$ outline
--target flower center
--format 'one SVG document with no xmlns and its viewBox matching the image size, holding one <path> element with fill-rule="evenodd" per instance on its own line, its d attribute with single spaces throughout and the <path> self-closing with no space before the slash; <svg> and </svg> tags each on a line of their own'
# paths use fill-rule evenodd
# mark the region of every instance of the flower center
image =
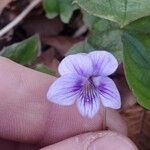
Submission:
<svg viewBox="0 0 150 150">
<path fill-rule="evenodd" d="M 91 77 L 89 78 L 87 78 L 83 86 L 81 93 L 81 95 L 84 101 L 84 103 L 92 103 L 95 99 L 97 95 L 96 89 L 92 79 Z"/>
<path fill-rule="evenodd" d="M 94 88 L 94 86 L 93 82 L 92 77 L 91 77 L 87 78 L 87 79 L 84 86 L 85 89 L 90 90 L 92 88 Z"/>
</svg>

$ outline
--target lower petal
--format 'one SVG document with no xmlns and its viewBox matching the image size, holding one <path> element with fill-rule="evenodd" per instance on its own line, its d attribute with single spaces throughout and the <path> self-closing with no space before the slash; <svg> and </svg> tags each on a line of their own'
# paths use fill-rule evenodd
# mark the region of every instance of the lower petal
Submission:
<svg viewBox="0 0 150 150">
<path fill-rule="evenodd" d="M 96 86 L 98 91 L 100 95 L 100 100 L 101 98 L 102 103 L 105 107 L 109 107 L 115 109 L 119 109 L 121 106 L 121 101 L 120 94 L 113 80 L 108 77 L 102 77 L 101 76 L 93 78 L 93 81 L 95 85 Z"/>
<path fill-rule="evenodd" d="M 98 97 L 95 99 L 92 100 L 94 101 L 88 102 L 82 97 L 79 97 L 77 100 L 77 107 L 81 115 L 85 117 L 93 118 L 96 114 L 98 111 L 100 107 L 100 97 L 98 100 Z"/>
<path fill-rule="evenodd" d="M 82 84 L 84 80 L 84 78 L 80 76 L 76 75 L 72 75 L 74 74 L 70 75 L 66 75 L 62 76 L 55 81 L 50 87 L 47 94 L 47 97 L 49 101 L 62 105 L 72 105 L 75 101 L 78 95 L 79 91 L 81 88 Z"/>
</svg>

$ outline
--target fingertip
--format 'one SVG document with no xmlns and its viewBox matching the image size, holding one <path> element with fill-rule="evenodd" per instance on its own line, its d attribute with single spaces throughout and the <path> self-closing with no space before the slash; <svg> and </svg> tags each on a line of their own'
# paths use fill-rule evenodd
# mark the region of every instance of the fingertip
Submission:
<svg viewBox="0 0 150 150">
<path fill-rule="evenodd" d="M 101 149 L 112 150 L 137 150 L 137 149 L 133 142 L 128 138 L 118 133 L 109 131 L 106 131 L 99 133 L 101 135 L 99 136 L 91 142 L 88 148 L 90 150 L 97 150 Z"/>
<path fill-rule="evenodd" d="M 130 139 L 117 133 L 109 131 L 101 131 L 103 132 L 99 132 L 93 133 L 94 132 L 83 134 L 84 135 L 79 135 L 63 141 L 58 143 L 41 149 L 42 150 L 98 150 L 102 149 L 111 150 L 137 150 L 136 146 L 133 143 Z"/>
</svg>

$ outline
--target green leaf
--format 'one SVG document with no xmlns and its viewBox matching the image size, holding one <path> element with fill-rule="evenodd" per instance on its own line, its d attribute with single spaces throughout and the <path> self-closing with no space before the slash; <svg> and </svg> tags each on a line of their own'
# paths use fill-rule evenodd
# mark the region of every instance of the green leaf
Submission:
<svg viewBox="0 0 150 150">
<path fill-rule="evenodd" d="M 43 7 L 46 12 L 46 16 L 51 19 L 55 17 L 59 14 L 59 0 L 43 0 Z"/>
<path fill-rule="evenodd" d="M 43 0 L 43 5 L 44 9 L 46 12 L 46 16 L 51 19 L 57 16 L 58 15 L 60 15 L 61 20 L 65 23 L 68 23 L 69 22 L 74 10 L 77 9 L 77 6 L 72 4 L 73 0 Z"/>
<path fill-rule="evenodd" d="M 108 20 L 98 18 L 90 15 L 85 12 L 83 12 L 83 19 L 85 23 L 89 29 L 90 30 L 88 38 L 86 41 L 78 43 L 72 47 L 69 51 L 69 54 L 73 54 L 82 52 L 87 53 L 91 51 L 98 50 L 106 50 L 112 53 L 117 58 L 119 63 L 121 63 L 123 59 L 123 45 L 121 37 L 122 33 L 122 32 L 117 24 Z"/>
<path fill-rule="evenodd" d="M 88 43 L 86 42 L 88 41 L 81 41 L 83 42 L 79 42 L 76 44 L 72 46 L 74 47 L 71 47 L 66 55 L 68 55 L 80 53 L 87 53 L 94 50 L 92 46 Z"/>
<path fill-rule="evenodd" d="M 68 23 L 70 20 L 73 13 L 73 11 L 77 9 L 77 6 L 72 4 L 72 1 L 74 0 L 62 0 L 64 1 L 60 0 L 59 0 L 60 6 L 60 15 L 61 19 L 64 23 Z"/>
<path fill-rule="evenodd" d="M 100 20 L 102 20 L 98 17 L 96 17 L 92 15 L 89 15 L 86 11 L 82 11 L 83 19 L 84 23 L 88 28 L 91 32 L 92 29 L 94 24 L 98 22 Z"/>
<path fill-rule="evenodd" d="M 142 17 L 150 15 L 150 0 L 74 0 L 74 2 L 78 4 L 82 9 L 92 15 L 112 21 L 116 22 L 122 27 L 128 24 L 133 21 L 138 19 Z"/>
<path fill-rule="evenodd" d="M 125 30 L 130 33 L 135 34 L 145 34 L 149 33 L 150 35 L 150 16 L 146 16 L 148 17 L 144 17 L 137 20 L 133 22 L 124 28 L 124 30 Z"/>
<path fill-rule="evenodd" d="M 99 17 L 94 17 L 90 15 L 84 14 L 84 22 L 89 25 L 88 26 L 90 30 L 89 36 L 87 41 L 94 49 L 99 50 L 106 50 L 112 53 L 117 58 L 119 63 L 121 63 L 123 59 L 123 45 L 121 37 L 122 33 L 122 32 L 117 24 L 108 20 L 97 18 Z M 92 18 L 94 19 L 91 19 Z"/>
<path fill-rule="evenodd" d="M 89 37 L 88 42 L 96 49 L 102 50 L 106 50 L 112 53 L 117 59 L 119 63 L 121 63 L 123 59 L 123 46 L 122 42 L 121 37 L 122 32 L 119 30 L 112 30 L 112 31 L 101 33 L 103 34 L 97 34 L 99 33 L 95 34 L 91 33 L 91 35 Z"/>
<path fill-rule="evenodd" d="M 137 96 L 138 100 L 139 103 L 146 108 L 150 108 L 150 98 L 149 100 L 150 94 L 148 94 L 150 89 L 150 32 L 149 28 L 150 22 L 150 18 L 149 16 L 137 20 L 125 27 L 125 30 L 128 31 L 129 34 L 124 34 L 123 39 L 125 47 L 124 54 L 124 61 L 125 67 L 126 77 L 128 81 L 130 88 L 133 89 L 133 93 Z"/>
<path fill-rule="evenodd" d="M 54 76 L 56 75 L 56 73 L 50 69 L 50 68 L 43 64 L 37 64 L 34 69 L 40 72 L 41 72 Z"/>
<path fill-rule="evenodd" d="M 149 44 L 146 43 L 148 42 L 144 42 L 143 43 L 144 39 L 141 40 L 126 33 L 123 34 L 124 50 L 124 65 L 126 76 L 128 83 L 134 94 L 138 99 L 139 104 L 140 104 L 145 107 L 145 108 L 150 109 L 150 68 L 150 36 L 145 37 L 146 41 L 149 41 Z"/>
<path fill-rule="evenodd" d="M 35 35 L 36 36 L 33 36 L 21 42 L 17 43 L 14 44 L 4 48 L 3 49 L 0 53 L 0 55 L 11 59 L 12 60 L 23 65 L 31 65 L 33 61 L 37 58 L 39 51 L 40 53 L 40 47 L 41 49 L 40 43 L 39 36 Z"/>
</svg>

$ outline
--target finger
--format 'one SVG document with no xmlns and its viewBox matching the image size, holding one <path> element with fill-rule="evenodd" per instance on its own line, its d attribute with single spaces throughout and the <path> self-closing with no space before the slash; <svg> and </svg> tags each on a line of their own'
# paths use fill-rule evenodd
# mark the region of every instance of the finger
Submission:
<svg viewBox="0 0 150 150">
<path fill-rule="evenodd" d="M 38 72 L 32 70 L 17 64 L 7 59 L 1 57 L 0 60 L 0 105 L 0 117 L 1 115 L 0 124 L 0 137 L 7 139 L 18 141 L 34 143 L 38 143 L 47 144 L 56 142 L 75 135 L 90 131 L 96 131 L 101 129 L 102 116 L 98 115 L 93 119 L 89 119 L 81 117 L 77 111 L 75 106 L 67 107 L 62 107 L 51 103 L 46 100 L 46 95 L 49 85 L 53 82 L 55 78 L 45 74 Z"/>
<path fill-rule="evenodd" d="M 48 144 L 60 141 L 78 134 L 84 133 L 90 131 L 97 131 L 102 129 L 103 113 L 99 113 L 95 118 L 91 119 L 83 118 L 77 111 L 75 106 L 68 107 L 64 107 L 57 105 L 51 103 L 47 101 L 46 96 L 47 91 L 49 86 L 55 79 L 54 77 L 38 72 L 32 70 L 17 64 L 7 59 L 0 57 L 0 103 L 0 114 L 1 118 L 0 123 L 0 137 L 12 140 L 31 143 L 40 143 L 45 145 Z M 107 119 L 111 118 L 106 116 Z M 118 119 L 119 123 L 121 121 Z"/>
<path fill-rule="evenodd" d="M 102 131 L 104 132 L 94 133 L 87 133 L 82 135 L 76 136 L 58 143 L 44 148 L 40 150 L 118 150 L 116 149 L 123 150 L 137 150 L 136 146 L 133 144 L 131 140 L 126 137 L 123 136 L 114 132 L 106 131 Z"/>
</svg>

